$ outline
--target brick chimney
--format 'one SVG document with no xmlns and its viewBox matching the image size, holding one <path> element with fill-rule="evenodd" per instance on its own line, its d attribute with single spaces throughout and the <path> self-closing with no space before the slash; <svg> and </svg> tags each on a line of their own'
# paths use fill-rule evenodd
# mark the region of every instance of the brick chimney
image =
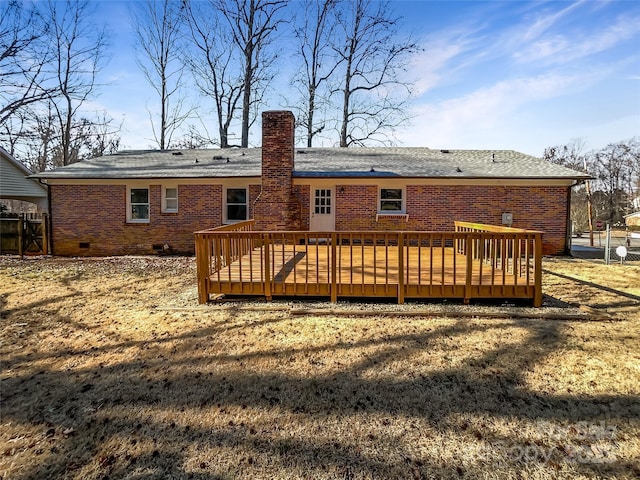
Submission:
<svg viewBox="0 0 640 480">
<path fill-rule="evenodd" d="M 256 222 L 255 229 L 260 230 L 298 230 L 300 223 L 300 205 L 293 192 L 294 148 L 294 134 L 295 122 L 294 115 L 289 111 L 267 111 L 262 113 L 262 181 L 261 192 L 254 204 L 254 218 Z"/>
</svg>

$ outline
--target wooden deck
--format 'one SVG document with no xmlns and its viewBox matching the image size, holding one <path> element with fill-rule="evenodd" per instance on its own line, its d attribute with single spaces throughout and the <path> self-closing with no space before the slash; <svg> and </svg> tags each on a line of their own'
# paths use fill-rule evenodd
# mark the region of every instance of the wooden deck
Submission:
<svg viewBox="0 0 640 480">
<path fill-rule="evenodd" d="M 199 301 L 205 303 L 211 294 L 279 296 L 327 296 L 334 302 L 339 297 L 395 297 L 401 304 L 407 298 L 462 298 L 466 303 L 472 298 L 527 298 L 540 306 L 542 299 L 540 285 L 541 233 L 502 228 L 458 223 L 456 232 L 257 232 L 251 230 L 252 222 L 196 233 L 196 252 L 198 259 Z M 498 232 L 480 230 L 484 228 L 497 228 Z"/>
</svg>

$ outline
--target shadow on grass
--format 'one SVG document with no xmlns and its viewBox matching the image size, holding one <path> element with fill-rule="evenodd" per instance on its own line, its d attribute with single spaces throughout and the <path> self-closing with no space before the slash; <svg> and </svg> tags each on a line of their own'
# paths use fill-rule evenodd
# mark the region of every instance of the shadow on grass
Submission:
<svg viewBox="0 0 640 480">
<path fill-rule="evenodd" d="M 40 453 L 39 462 L 13 478 L 172 478 L 219 479 L 243 475 L 243 468 L 253 468 L 257 459 L 266 459 L 285 476 L 360 478 L 403 478 L 480 476 L 484 467 L 480 462 L 470 469 L 457 461 L 437 460 L 408 453 L 402 457 L 372 455 L 342 438 L 334 440 L 283 434 L 279 421 L 341 421 L 345 430 L 353 416 L 392 422 L 400 418 L 414 418 L 431 426 L 446 437 L 461 434 L 461 428 L 454 417 L 467 414 L 483 415 L 507 421 L 547 420 L 561 423 L 630 421 L 640 415 L 640 397 L 625 395 L 596 395 L 588 397 L 544 393 L 527 389 L 524 375 L 550 354 L 564 348 L 566 341 L 562 322 L 518 321 L 511 324 L 527 331 L 526 341 L 516 345 L 506 342 L 496 349 L 479 349 L 478 354 L 449 367 L 427 372 L 417 368 L 401 377 L 370 375 L 403 360 L 411 367 L 411 357 L 437 345 L 482 333 L 498 333 L 504 323 L 458 321 L 426 330 L 350 341 L 338 339 L 328 344 L 262 349 L 249 347 L 247 352 L 228 354 L 223 346 L 208 347 L 223 331 L 252 336 L 258 327 L 290 321 L 275 316 L 248 322 L 238 321 L 238 313 L 230 309 L 222 322 L 163 338 L 107 344 L 59 353 L 69 359 L 136 348 L 135 358 L 110 364 L 20 373 L 33 359 L 10 355 L 2 363 L 17 368 L 16 374 L 4 375 L 1 385 L 2 421 L 40 427 L 62 444 Z M 621 476 L 633 474 L 630 466 L 614 460 L 605 464 L 589 463 L 575 464 L 576 471 L 584 475 Z M 198 465 L 188 465 L 189 451 L 217 452 L 221 449 L 240 454 L 232 466 L 220 464 L 216 458 L 202 459 Z M 344 353 L 362 350 L 361 359 L 336 368 L 322 368 L 322 364 Z M 304 375 L 286 367 L 303 362 L 318 366 L 318 374 Z M 242 411 L 252 411 L 258 421 L 225 420 Z M 361 438 L 393 445 L 397 432 L 384 439 Z M 520 438 L 507 436 L 496 439 L 507 444 L 518 444 Z M 273 369 L 256 368 L 257 360 L 273 363 Z M 516 461 L 511 466 L 514 478 L 523 466 Z M 175 342 L 185 348 L 168 350 Z M 517 362 L 512 362 L 514 349 L 518 350 Z"/>
<path fill-rule="evenodd" d="M 78 296 L 81 294 L 78 292 L 73 292 L 65 295 L 61 295 L 49 298 L 39 301 L 28 304 L 19 308 L 10 309 L 6 309 L 6 301 L 0 299 L 0 318 L 7 317 L 12 314 L 29 311 L 36 308 L 44 307 L 55 304 L 58 301 Z"/>
<path fill-rule="evenodd" d="M 640 305 L 640 296 L 634 295 L 630 293 L 619 290 L 599 284 L 577 278 L 572 276 L 549 270 L 543 269 L 543 273 L 556 276 L 565 279 L 584 285 L 588 286 L 630 299 L 635 301 L 635 305 Z"/>
</svg>

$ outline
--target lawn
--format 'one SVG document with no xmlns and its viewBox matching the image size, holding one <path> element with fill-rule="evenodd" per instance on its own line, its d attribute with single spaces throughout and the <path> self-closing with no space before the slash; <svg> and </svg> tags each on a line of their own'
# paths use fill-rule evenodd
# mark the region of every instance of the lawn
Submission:
<svg viewBox="0 0 640 480">
<path fill-rule="evenodd" d="M 319 308 L 327 303 L 245 301 L 197 306 L 194 258 L 26 259 L 0 258 L 0 415 L 0 479 L 100 479 L 363 478 L 637 478 L 640 472 L 640 266 L 605 265 L 570 259 L 547 259 L 544 263 L 545 308 L 539 309 L 507 305 L 461 305 L 455 301 L 433 304 L 338 304 L 336 315 L 292 314 L 292 309 Z M 521 316 L 531 313 L 606 314 L 578 320 L 528 319 Z M 346 313 L 364 308 L 378 314 L 358 317 Z M 496 318 L 472 318 L 470 314 L 496 312 Z M 597 310 L 577 310 L 580 304 Z"/>
</svg>

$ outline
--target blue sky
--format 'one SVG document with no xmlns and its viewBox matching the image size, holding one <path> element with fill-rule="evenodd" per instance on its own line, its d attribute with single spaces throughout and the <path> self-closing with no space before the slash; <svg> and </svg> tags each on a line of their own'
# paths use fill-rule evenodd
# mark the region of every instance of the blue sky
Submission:
<svg viewBox="0 0 640 480">
<path fill-rule="evenodd" d="M 545 146 L 567 143 L 574 138 L 584 138 L 587 148 L 600 148 L 608 143 L 640 135 L 640 2 L 626 1 L 499 2 L 461 1 L 434 2 L 397 0 L 392 2 L 393 10 L 404 18 L 404 30 L 411 33 L 425 51 L 412 58 L 406 76 L 414 83 L 415 95 L 410 104 L 411 123 L 396 133 L 398 145 L 443 148 L 513 149 L 541 157 Z M 152 135 L 146 108 L 154 108 L 155 97 L 135 63 L 126 2 L 103 1 L 98 4 L 98 18 L 107 22 L 112 33 L 113 55 L 103 74 L 107 83 L 91 106 L 103 108 L 118 121 L 123 121 L 122 146 L 126 148 L 150 147 Z M 266 109 L 282 109 L 287 78 L 276 78 L 278 93 L 270 97 Z M 259 142 L 259 128 L 253 128 L 252 143 Z M 280 65 L 280 72 L 286 72 L 292 65 Z M 210 131 L 215 131 L 212 117 Z"/>
</svg>

